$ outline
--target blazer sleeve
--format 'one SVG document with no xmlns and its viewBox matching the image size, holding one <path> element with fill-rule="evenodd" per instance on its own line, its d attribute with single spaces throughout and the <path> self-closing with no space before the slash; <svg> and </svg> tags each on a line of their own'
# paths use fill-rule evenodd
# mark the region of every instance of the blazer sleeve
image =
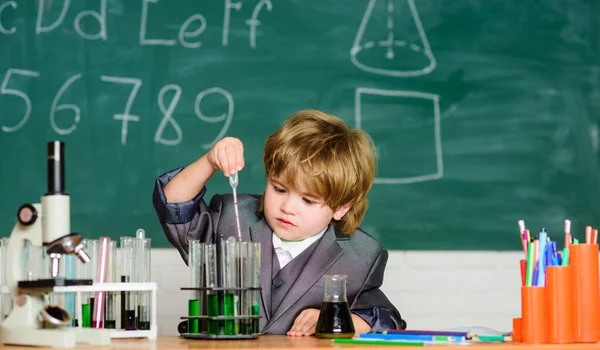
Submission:
<svg viewBox="0 0 600 350">
<path fill-rule="evenodd" d="M 351 306 L 351 312 L 356 314 L 370 324 L 373 332 L 378 333 L 391 329 L 406 329 L 406 322 L 402 319 L 400 314 L 397 310 L 380 289 L 383 282 L 383 276 L 389 253 L 385 250 L 381 250 L 364 282 L 362 287 L 356 298 Z"/>
<path fill-rule="evenodd" d="M 206 191 L 206 186 L 190 201 L 178 203 L 167 203 L 163 189 L 165 185 L 184 168 L 179 168 L 168 172 L 158 177 L 155 184 L 153 195 L 153 204 L 159 220 L 168 240 L 179 252 L 186 265 L 188 262 L 188 249 L 190 240 L 199 240 L 203 242 L 210 243 L 214 242 L 214 238 L 218 221 L 220 214 L 220 206 L 213 208 L 209 208 L 203 198 Z"/>
</svg>

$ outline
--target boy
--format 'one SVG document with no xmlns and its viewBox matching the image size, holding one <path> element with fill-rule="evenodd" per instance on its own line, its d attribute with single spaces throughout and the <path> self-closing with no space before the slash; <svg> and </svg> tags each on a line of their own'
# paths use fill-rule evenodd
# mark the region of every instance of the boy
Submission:
<svg viewBox="0 0 600 350">
<path fill-rule="evenodd" d="M 267 139 L 263 154 L 267 183 L 263 196 L 237 194 L 242 240 L 262 241 L 261 256 L 261 332 L 268 334 L 283 334 L 298 336 L 314 334 L 324 293 L 322 275 L 347 274 L 347 297 L 352 313 L 352 319 L 357 333 L 377 332 L 392 328 L 407 328 L 401 316 L 380 290 L 388 254 L 377 241 L 358 228 L 367 208 L 367 196 L 375 177 L 376 163 L 373 144 L 368 135 L 360 130 L 352 130 L 337 117 L 315 110 L 305 110 L 293 114 L 282 127 Z M 218 141 L 209 152 L 184 169 L 176 169 L 157 178 L 153 199 L 154 205 L 162 226 L 169 240 L 179 251 L 186 263 L 189 239 L 211 242 L 237 235 L 236 223 L 232 195 L 215 195 L 208 206 L 203 199 L 206 181 L 220 169 L 226 177 L 244 168 L 243 145 L 239 139 L 228 137 Z"/>
</svg>

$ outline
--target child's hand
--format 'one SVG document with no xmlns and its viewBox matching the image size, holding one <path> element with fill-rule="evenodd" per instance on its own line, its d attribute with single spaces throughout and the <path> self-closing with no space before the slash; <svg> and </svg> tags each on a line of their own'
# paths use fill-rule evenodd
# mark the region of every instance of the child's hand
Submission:
<svg viewBox="0 0 600 350">
<path fill-rule="evenodd" d="M 287 333 L 288 336 L 305 336 L 314 335 L 320 312 L 319 309 L 310 308 L 302 311 L 296 318 L 293 325 Z"/>
<path fill-rule="evenodd" d="M 239 171 L 244 167 L 243 146 L 242 142 L 239 139 L 231 137 L 226 137 L 217 142 L 206 155 L 208 160 L 215 170 L 222 170 L 224 175 L 227 176 L 232 175 L 234 172 Z"/>
</svg>

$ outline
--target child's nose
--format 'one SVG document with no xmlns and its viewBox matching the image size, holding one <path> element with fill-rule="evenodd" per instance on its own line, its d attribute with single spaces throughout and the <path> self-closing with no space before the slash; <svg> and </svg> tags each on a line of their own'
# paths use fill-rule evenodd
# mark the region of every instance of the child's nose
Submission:
<svg viewBox="0 0 600 350">
<path fill-rule="evenodd" d="M 295 212 L 293 204 L 291 199 L 288 197 L 282 201 L 280 209 L 281 209 L 281 211 L 287 214 L 292 214 L 292 216 Z"/>
</svg>

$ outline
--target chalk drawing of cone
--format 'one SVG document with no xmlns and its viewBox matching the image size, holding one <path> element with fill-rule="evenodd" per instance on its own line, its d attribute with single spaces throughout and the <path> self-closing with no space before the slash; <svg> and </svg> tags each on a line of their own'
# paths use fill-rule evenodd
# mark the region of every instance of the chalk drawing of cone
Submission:
<svg viewBox="0 0 600 350">
<path fill-rule="evenodd" d="M 419 17 L 418 11 L 413 0 L 370 0 L 363 17 L 351 50 L 351 58 L 354 65 L 361 70 L 372 73 L 397 77 L 414 77 L 428 74 L 435 69 L 436 61 L 428 42 L 427 37 Z"/>
</svg>

